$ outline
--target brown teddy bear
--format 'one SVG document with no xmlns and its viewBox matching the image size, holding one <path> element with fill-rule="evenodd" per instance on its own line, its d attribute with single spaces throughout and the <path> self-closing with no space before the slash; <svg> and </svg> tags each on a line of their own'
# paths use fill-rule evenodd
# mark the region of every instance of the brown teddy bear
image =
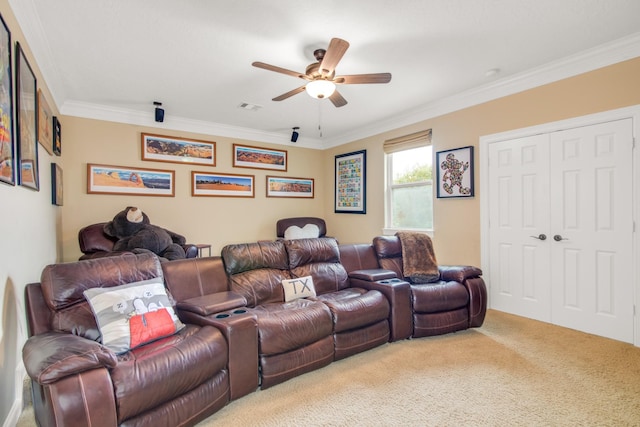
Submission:
<svg viewBox="0 0 640 427">
<path fill-rule="evenodd" d="M 167 260 L 184 259 L 186 255 L 182 245 L 186 243 L 185 237 L 162 228 L 151 224 L 149 218 L 143 211 L 136 207 L 128 207 L 116 214 L 112 221 L 108 222 L 104 227 L 104 232 L 108 235 L 118 239 L 114 245 L 114 251 L 130 251 L 136 253 L 140 253 L 150 251 Z"/>
</svg>

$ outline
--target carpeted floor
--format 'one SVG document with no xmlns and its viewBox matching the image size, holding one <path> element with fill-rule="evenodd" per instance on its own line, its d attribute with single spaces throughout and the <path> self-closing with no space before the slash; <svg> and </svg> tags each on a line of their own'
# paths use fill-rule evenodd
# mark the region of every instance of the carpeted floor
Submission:
<svg viewBox="0 0 640 427">
<path fill-rule="evenodd" d="M 258 391 L 233 402 L 203 422 L 200 426 L 391 426 L 640 426 L 640 349 L 627 344 L 503 313 L 489 310 L 484 327 L 438 337 L 409 340 L 388 344 L 344 360 L 263 391 Z M 32 413 L 27 409 L 17 426 L 22 427 L 34 425 Z"/>
</svg>

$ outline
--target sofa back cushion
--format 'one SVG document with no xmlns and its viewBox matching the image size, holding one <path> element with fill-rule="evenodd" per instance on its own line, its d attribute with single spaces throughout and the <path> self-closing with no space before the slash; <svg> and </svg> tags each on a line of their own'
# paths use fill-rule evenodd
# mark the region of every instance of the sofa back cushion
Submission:
<svg viewBox="0 0 640 427">
<path fill-rule="evenodd" d="M 176 302 L 181 302 L 193 298 L 228 291 L 229 287 L 228 281 L 223 262 L 221 257 L 213 256 L 214 257 L 191 258 L 177 260 L 161 263 L 164 275 L 165 283 Z"/>
<path fill-rule="evenodd" d="M 391 270 L 395 272 L 398 278 L 404 278 L 403 270 L 402 247 L 399 238 L 395 236 L 379 236 L 374 238 L 373 245 L 375 251 L 381 268 Z"/>
<path fill-rule="evenodd" d="M 285 240 L 284 243 L 288 255 L 289 267 L 292 276 L 297 278 L 307 276 L 312 276 L 316 294 L 320 295 L 349 287 L 349 281 L 347 273 L 344 267 L 340 262 L 340 254 L 337 242 L 334 238 L 323 237 L 307 239 Z"/>
<path fill-rule="evenodd" d="M 264 241 L 260 242 L 228 245 L 223 248 L 221 254 L 229 281 L 230 290 L 245 297 L 249 307 L 272 302 L 284 302 L 284 296 L 282 281 L 291 278 L 288 269 L 287 253 L 282 241 Z"/>
<path fill-rule="evenodd" d="M 44 268 L 41 277 L 41 285 L 45 303 L 51 311 L 51 330 L 76 334 L 89 339 L 98 340 L 100 335 L 94 316 L 83 294 L 85 290 L 93 288 L 105 288 L 157 278 L 163 279 L 163 272 L 158 258 L 153 254 L 143 254 L 137 255 L 128 253 L 120 256 L 109 257 L 50 265 Z"/>
</svg>

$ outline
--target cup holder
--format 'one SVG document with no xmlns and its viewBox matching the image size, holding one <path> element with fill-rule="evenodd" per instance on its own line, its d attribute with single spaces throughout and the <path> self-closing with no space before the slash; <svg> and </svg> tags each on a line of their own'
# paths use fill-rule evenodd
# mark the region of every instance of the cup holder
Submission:
<svg viewBox="0 0 640 427">
<path fill-rule="evenodd" d="M 377 283 L 385 284 L 394 283 L 402 282 L 404 280 L 396 278 L 390 278 L 392 279 L 381 280 Z"/>
<path fill-rule="evenodd" d="M 242 314 L 248 312 L 244 309 L 238 309 L 233 311 L 233 314 Z"/>
<path fill-rule="evenodd" d="M 222 314 L 218 314 L 214 317 L 220 319 L 227 318 L 231 315 L 226 313 L 220 313 Z"/>
</svg>

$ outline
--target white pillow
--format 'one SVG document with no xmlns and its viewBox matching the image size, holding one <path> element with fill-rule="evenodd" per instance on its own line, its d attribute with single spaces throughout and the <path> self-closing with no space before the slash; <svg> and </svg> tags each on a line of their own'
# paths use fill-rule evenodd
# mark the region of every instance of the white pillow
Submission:
<svg viewBox="0 0 640 427">
<path fill-rule="evenodd" d="M 309 297 L 316 296 L 313 280 L 311 276 L 306 276 L 298 278 L 285 280 L 282 281 L 282 285 L 284 289 L 285 299 L 285 303 L 296 299 Z"/>
<path fill-rule="evenodd" d="M 302 228 L 295 226 L 291 226 L 286 229 L 284 233 L 284 238 L 287 240 L 309 238 L 315 238 L 319 237 L 320 230 L 318 226 L 314 224 L 307 224 Z"/>
<path fill-rule="evenodd" d="M 84 294 L 93 312 L 102 337 L 102 344 L 118 354 L 123 353 L 140 345 L 171 335 L 184 327 L 174 312 L 172 305 L 161 278 L 155 278 L 149 280 L 107 288 L 93 288 L 85 290 Z"/>
</svg>

